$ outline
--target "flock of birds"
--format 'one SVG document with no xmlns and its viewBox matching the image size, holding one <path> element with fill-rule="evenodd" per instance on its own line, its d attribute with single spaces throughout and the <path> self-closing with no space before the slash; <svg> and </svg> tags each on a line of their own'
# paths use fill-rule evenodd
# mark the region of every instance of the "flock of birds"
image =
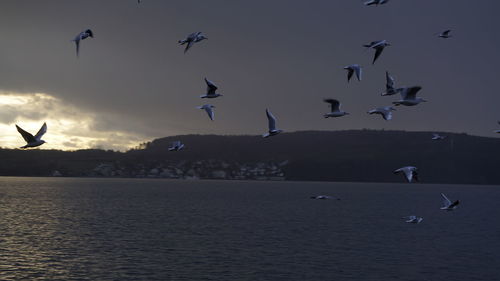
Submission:
<svg viewBox="0 0 500 281">
<path fill-rule="evenodd" d="M 414 106 L 427 101 L 416 94 L 423 88 L 420 86 L 404 87 L 396 88 L 394 78 L 386 70 L 386 90 L 380 96 L 391 96 L 399 93 L 401 98 L 391 103 L 395 106 Z M 47 132 L 47 125 L 45 122 L 38 132 L 34 135 L 24 130 L 20 126 L 16 125 L 18 131 L 27 143 L 20 148 L 30 148 L 40 146 L 46 142 L 40 138 Z M 348 112 L 341 110 L 341 104 L 339 100 L 330 98 L 325 98 L 324 102 L 329 104 L 331 110 L 324 114 L 324 118 L 338 118 L 349 114 Z M 184 53 L 188 52 L 195 44 L 208 39 L 202 32 L 196 32 L 189 34 L 185 39 L 177 41 L 181 45 L 185 45 Z M 385 48 L 392 45 L 386 40 L 378 40 L 362 45 L 367 48 L 375 50 L 372 62 L 373 65 L 379 59 Z M 393 174 L 403 174 L 407 182 L 411 183 L 419 180 L 418 175 L 418 169 L 413 166 L 407 166 L 395 170 Z M 276 127 L 276 119 L 269 109 L 266 109 L 266 114 L 268 121 L 268 132 L 261 136 L 265 138 L 277 135 L 284 131 Z M 392 119 L 395 108 L 391 106 L 385 106 L 372 109 L 367 112 L 369 114 L 377 114 L 387 121 Z M 347 72 L 347 82 L 349 83 L 354 75 L 358 81 L 362 81 L 362 66 L 358 64 L 353 64 L 343 67 Z M 224 95 L 217 93 L 218 87 L 211 81 L 205 78 L 207 89 L 205 94 L 200 96 L 200 98 L 213 99 Z M 76 45 L 76 56 L 79 56 L 81 41 L 95 36 L 91 29 L 87 29 L 79 33 L 72 41 Z M 442 193 L 443 205 L 440 209 L 449 211 L 453 210 L 460 204 L 459 200 L 452 202 Z M 210 104 L 205 104 L 196 108 L 206 111 L 210 120 L 214 121 L 215 117 L 214 106 Z M 183 149 L 185 145 L 178 141 L 174 141 L 168 149 L 170 151 L 178 151 Z M 366 6 L 387 4 L 390 0 L 370 0 L 364 3 Z M 440 38 L 447 39 L 451 37 L 451 30 L 447 30 L 434 34 Z M 408 223 L 420 223 L 424 218 L 414 216 L 406 217 Z M 331 196 L 323 195 L 311 197 L 312 199 L 340 199 Z M 432 140 L 442 140 L 446 137 L 438 134 L 433 134 Z M 500 133 L 499 129 L 494 133 Z M 138 0 L 139 5 L 142 0 Z"/>
</svg>

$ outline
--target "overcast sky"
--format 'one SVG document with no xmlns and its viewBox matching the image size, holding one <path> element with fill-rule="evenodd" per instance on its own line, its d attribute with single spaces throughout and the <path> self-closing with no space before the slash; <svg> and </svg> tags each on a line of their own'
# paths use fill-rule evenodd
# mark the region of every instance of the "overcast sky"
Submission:
<svg viewBox="0 0 500 281">
<path fill-rule="evenodd" d="M 89 147 L 123 149 L 154 138 L 180 134 L 259 134 L 267 132 L 266 107 L 278 118 L 278 127 L 285 130 L 399 129 L 459 132 L 496 137 L 492 131 L 498 129 L 500 94 L 497 89 L 500 42 L 498 30 L 500 3 L 495 0 L 468 1 L 464 0 L 393 0 L 383 6 L 365 6 L 358 0 L 183 0 L 176 1 L 144 0 L 139 5 L 136 0 L 5 0 L 0 2 L 0 123 L 2 148 L 24 145 L 13 124 L 17 124 L 34 134 L 45 120 L 48 124 L 45 148 L 71 149 Z M 430 101 L 414 107 L 399 107 L 391 122 L 365 112 L 375 107 L 388 105 L 399 96 L 383 97 L 386 69 L 395 77 L 397 86 L 423 86 L 420 95 Z M 325 119 L 321 115 L 329 110 L 321 100 L 326 97 L 339 99 L 344 109 L 352 114 L 341 118 Z M 202 31 L 209 39 L 194 45 L 186 55 L 177 41 L 194 31 Z M 366 42 L 385 39 L 392 43 L 372 66 L 373 52 L 362 47 Z M 363 81 L 347 83 L 344 66 L 356 63 L 365 67 Z M 198 98 L 205 90 L 204 76 L 216 83 L 223 97 L 209 100 Z M 87 28 L 93 29 L 95 37 L 81 41 L 80 57 L 76 58 L 73 37 Z M 197 106 L 210 103 L 216 106 L 216 119 L 213 123 Z M 453 39 L 440 39 L 435 33 L 452 28 Z"/>
</svg>

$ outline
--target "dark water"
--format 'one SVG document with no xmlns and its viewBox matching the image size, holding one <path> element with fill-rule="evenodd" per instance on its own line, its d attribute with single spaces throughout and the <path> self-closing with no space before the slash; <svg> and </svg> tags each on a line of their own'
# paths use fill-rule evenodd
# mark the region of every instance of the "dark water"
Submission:
<svg viewBox="0 0 500 281">
<path fill-rule="evenodd" d="M 190 181 L 102 179 L 0 178 L 0 280 L 294 280 L 500 280 L 500 187 L 451 185 L 275 182 Z M 440 211 L 440 191 L 454 199 L 460 199 L 462 203 L 455 212 Z M 412 214 L 423 216 L 425 220 L 419 225 L 405 224 L 401 217 Z M 338 195 L 342 200 L 311 200 L 308 196 L 317 194 Z"/>
</svg>

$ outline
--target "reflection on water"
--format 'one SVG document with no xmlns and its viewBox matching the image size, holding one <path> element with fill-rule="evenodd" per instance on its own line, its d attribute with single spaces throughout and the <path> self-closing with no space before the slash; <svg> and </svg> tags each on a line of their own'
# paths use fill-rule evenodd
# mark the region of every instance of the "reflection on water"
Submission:
<svg viewBox="0 0 500 281">
<path fill-rule="evenodd" d="M 500 187 L 474 186 L 383 184 L 196 181 L 34 178 L 0 178 L 0 280 L 437 280 L 444 279 L 469 280 L 495 280 L 500 274 L 496 264 L 500 257 L 500 231 L 497 202 L 500 198 Z M 461 200 L 462 204 L 455 212 L 440 211 L 440 192 Z M 419 225 L 405 224 L 400 217 L 412 214 L 423 216 L 425 220 Z M 338 195 L 342 200 L 310 200 L 309 196 L 319 194 Z"/>
</svg>

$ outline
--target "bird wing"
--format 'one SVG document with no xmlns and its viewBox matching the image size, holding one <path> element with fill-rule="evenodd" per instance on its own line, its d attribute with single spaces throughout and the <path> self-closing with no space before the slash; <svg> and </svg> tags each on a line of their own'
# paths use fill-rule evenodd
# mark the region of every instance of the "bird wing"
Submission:
<svg viewBox="0 0 500 281">
<path fill-rule="evenodd" d="M 93 30 L 88 29 L 84 32 L 87 34 L 89 34 L 87 35 L 93 38 L 93 34 L 94 35 L 92 31 Z"/>
<path fill-rule="evenodd" d="M 347 78 L 348 82 L 349 82 L 353 75 L 354 71 L 352 67 L 349 67 L 347 68 L 348 72 L 348 76 Z"/>
<path fill-rule="evenodd" d="M 390 76 L 389 72 L 386 71 L 386 88 L 389 89 L 393 89 L 394 85 L 394 78 L 391 76 Z"/>
<path fill-rule="evenodd" d="M 333 112 L 335 111 L 339 111 L 340 109 L 340 105 L 341 105 L 339 101 L 334 99 L 324 99 L 324 102 L 329 103 L 330 103 L 331 107 L 331 111 Z"/>
<path fill-rule="evenodd" d="M 442 35 L 446 36 L 450 34 L 449 33 L 452 31 L 450 30 L 446 30 L 442 32 Z"/>
<path fill-rule="evenodd" d="M 268 119 L 268 123 L 269 131 L 277 130 L 276 129 L 276 119 L 271 112 L 267 109 L 266 110 L 266 114 Z"/>
<path fill-rule="evenodd" d="M 458 200 L 455 201 L 448 207 L 453 208 L 459 205 L 460 201 Z"/>
<path fill-rule="evenodd" d="M 420 86 L 416 86 L 412 87 L 406 88 L 405 99 L 414 99 L 416 98 L 416 94 L 422 89 Z"/>
<path fill-rule="evenodd" d="M 194 43 L 194 41 L 188 40 L 187 44 L 185 48 L 184 53 L 185 53 L 191 48 Z"/>
<path fill-rule="evenodd" d="M 34 137 L 36 140 L 40 140 L 43 135 L 47 132 L 47 125 L 44 121 L 44 123 L 37 133 Z"/>
<path fill-rule="evenodd" d="M 205 77 L 205 81 L 207 85 L 207 94 L 210 95 L 212 95 L 216 93 L 214 92 L 218 89 L 216 85 L 212 82 L 206 78 Z"/>
<path fill-rule="evenodd" d="M 391 120 L 392 118 L 392 111 L 384 109 L 383 111 L 382 109 L 382 113 L 384 120 Z"/>
<path fill-rule="evenodd" d="M 359 65 L 355 65 L 354 68 L 358 81 L 361 81 L 362 77 L 362 70 L 360 66 Z"/>
<path fill-rule="evenodd" d="M 445 207 L 450 207 L 452 203 L 451 202 L 442 192 L 441 195 L 443 199 L 444 208 Z"/>
<path fill-rule="evenodd" d="M 403 168 L 403 171 L 408 182 L 411 183 L 413 179 L 413 171 L 410 169 L 409 168 L 405 168 L 404 170 Z"/>
<path fill-rule="evenodd" d="M 204 106 L 204 108 L 207 113 L 209 117 L 213 122 L 214 119 L 214 112 L 211 106 Z"/>
<path fill-rule="evenodd" d="M 375 62 L 381 54 L 383 52 L 384 48 L 383 46 L 377 46 L 379 47 L 375 47 L 375 51 L 376 50 L 372 64 L 376 63 Z"/>
<path fill-rule="evenodd" d="M 36 141 L 34 136 L 30 133 L 24 130 L 17 125 L 16 126 L 17 130 L 22 136 L 24 140 L 28 143 Z"/>
<path fill-rule="evenodd" d="M 74 40 L 76 45 L 76 55 L 79 56 L 79 50 L 80 42 L 80 38 Z"/>
</svg>

